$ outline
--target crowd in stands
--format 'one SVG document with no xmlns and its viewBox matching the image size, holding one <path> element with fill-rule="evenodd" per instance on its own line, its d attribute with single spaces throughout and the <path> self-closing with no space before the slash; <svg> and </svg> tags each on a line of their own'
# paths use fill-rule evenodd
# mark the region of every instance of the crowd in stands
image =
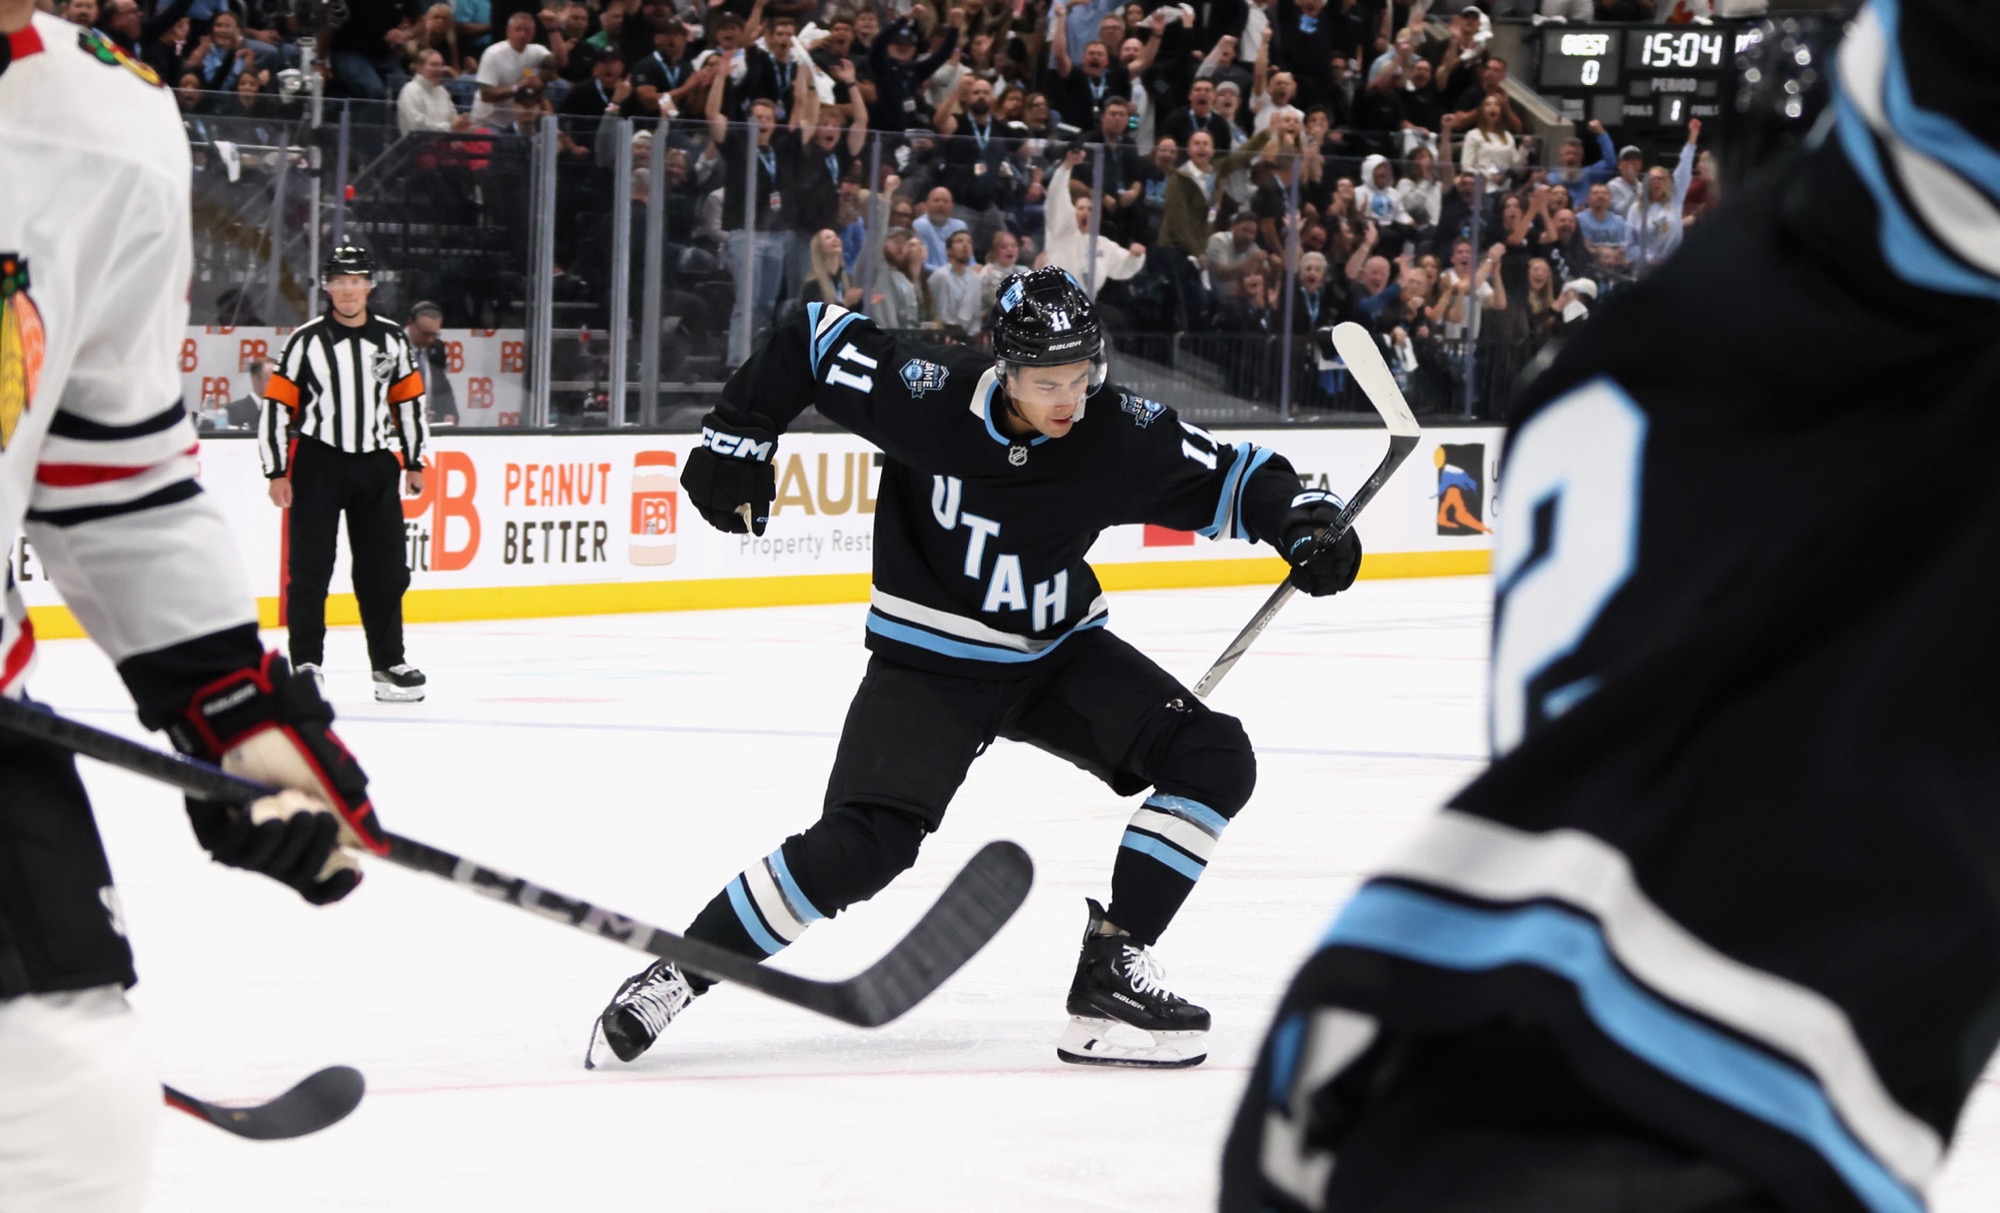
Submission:
<svg viewBox="0 0 2000 1213">
<path fill-rule="evenodd" d="M 669 273 L 755 268 L 750 330 L 731 309 L 730 362 L 786 307 L 803 300 L 837 301 L 897 327 L 977 341 L 1004 277 L 1027 265 L 1062 264 L 1097 291 L 1118 332 L 1203 333 L 1209 340 L 1312 333 L 1349 318 L 1374 328 L 1412 379 L 1467 339 L 1533 344 L 1585 316 L 1593 302 L 1658 265 L 1717 198 L 1713 166 L 1693 121 L 1675 164 L 1649 166 L 1638 146 L 1617 147 L 1598 123 L 1541 156 L 1506 88 L 1508 64 L 1488 49 L 1493 14 L 1473 6 L 1437 15 L 1404 0 L 1209 0 L 1152 7 L 1133 0 L 549 0 L 459 0 L 422 7 L 395 0 L 347 0 L 347 22 L 319 35 L 330 95 L 380 107 L 380 120 L 410 134 L 532 135 L 552 113 L 574 182 L 565 193 L 557 260 L 580 272 L 606 253 L 591 216 L 645 203 L 649 158 L 664 156 Z M 166 0 L 149 16 L 135 0 L 68 0 L 63 16 L 99 29 L 176 84 L 192 130 L 206 115 L 277 111 L 276 75 L 297 58 L 281 0 Z M 1539 0 L 1551 16 L 1685 20 L 1690 0 Z M 627 117 L 638 125 L 633 181 L 611 181 L 612 131 Z M 1231 375 L 1237 392 L 1269 394 L 1269 359 L 1239 358 Z M 1334 387 L 1302 360 L 1308 388 Z"/>
</svg>

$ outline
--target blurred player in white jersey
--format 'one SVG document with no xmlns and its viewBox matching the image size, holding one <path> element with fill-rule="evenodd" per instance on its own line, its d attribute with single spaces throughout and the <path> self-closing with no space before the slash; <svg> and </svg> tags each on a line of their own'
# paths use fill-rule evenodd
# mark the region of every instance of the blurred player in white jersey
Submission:
<svg viewBox="0 0 2000 1213">
<path fill-rule="evenodd" d="M 227 529 L 196 483 L 196 440 L 172 360 L 185 328 L 190 264 L 189 157 L 172 98 L 152 74 L 91 31 L 36 12 L 32 0 L 0 0 L 0 546 L 13 553 L 23 533 L 70 608 L 116 664 L 148 727 L 167 729 L 179 749 L 288 790 L 244 811 L 190 801 L 195 834 L 219 862 L 265 873 L 320 905 L 351 892 L 360 876 L 341 844 L 384 850 L 361 770 L 330 730 L 332 714 L 311 684 L 260 645 L 251 598 Z M 0 1208 L 10 1213 L 107 1213 L 140 1208 L 161 1095 L 122 993 L 135 979 L 110 874 L 82 786 L 68 753 L 0 733 Z M 20 699 L 33 660 L 34 631 L 10 571 L 0 612 L 0 693 Z"/>
</svg>

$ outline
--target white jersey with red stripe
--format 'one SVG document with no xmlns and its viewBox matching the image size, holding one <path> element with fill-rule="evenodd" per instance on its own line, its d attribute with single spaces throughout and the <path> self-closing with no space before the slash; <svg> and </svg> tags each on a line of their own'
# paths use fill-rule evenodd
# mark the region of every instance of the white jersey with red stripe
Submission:
<svg viewBox="0 0 2000 1213">
<path fill-rule="evenodd" d="M 189 155 L 175 104 L 152 72 L 89 31 L 39 12 L 0 46 L 0 540 L 12 554 L 22 533 L 70 609 L 117 663 L 255 622 L 253 601 L 226 525 L 196 483 L 197 435 L 183 405 L 175 355 L 184 336 L 191 260 Z M 0 615 L 0 693 L 17 694 L 33 653 L 33 632 L 10 571 Z"/>
</svg>

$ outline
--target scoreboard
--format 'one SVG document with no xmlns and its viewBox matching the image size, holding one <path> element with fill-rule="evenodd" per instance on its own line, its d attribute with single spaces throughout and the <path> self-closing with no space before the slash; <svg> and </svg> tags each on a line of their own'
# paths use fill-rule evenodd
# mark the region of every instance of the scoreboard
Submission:
<svg viewBox="0 0 2000 1213">
<path fill-rule="evenodd" d="M 1538 59 L 1535 81 L 1539 91 L 1558 102 L 1567 121 L 1599 120 L 1607 127 L 1666 128 L 1684 126 L 1689 118 L 1719 118 L 1734 84 L 1736 56 L 1756 39 L 1755 27 L 1739 24 L 1696 26 L 1586 26 L 1549 24 L 1535 30 Z"/>
</svg>

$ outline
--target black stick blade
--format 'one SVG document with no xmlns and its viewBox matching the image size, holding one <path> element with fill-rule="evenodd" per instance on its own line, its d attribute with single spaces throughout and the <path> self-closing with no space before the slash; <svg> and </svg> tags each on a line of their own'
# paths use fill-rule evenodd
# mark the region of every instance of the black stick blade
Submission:
<svg viewBox="0 0 2000 1213">
<path fill-rule="evenodd" d="M 344 1065 L 326 1068 L 311 1075 L 268 1103 L 248 1106 L 224 1106 L 203 1101 L 167 1085 L 163 1087 L 166 1104 L 237 1136 L 252 1140 L 283 1140 L 309 1135 L 341 1121 L 359 1105 L 366 1089 L 362 1072 Z"/>
<path fill-rule="evenodd" d="M 995 840 L 979 850 L 914 927 L 889 952 L 857 976 L 837 981 L 814 980 L 768 966 L 705 942 L 658 933 L 643 946 L 651 952 L 715 979 L 734 982 L 775 998 L 858 1027 L 878 1027 L 900 1017 L 924 999 L 975 955 L 1006 923 L 1025 900 L 1032 883 L 1033 864 L 1025 850 L 1012 842 Z"/>
<path fill-rule="evenodd" d="M 851 999 L 847 1021 L 865 1027 L 879 1026 L 900 1017 L 952 976 L 993 938 L 1025 900 L 1033 881 L 1033 863 L 1023 847 L 1008 841 L 993 841 L 982 847 L 902 942 L 858 977 L 845 984 Z"/>
</svg>

